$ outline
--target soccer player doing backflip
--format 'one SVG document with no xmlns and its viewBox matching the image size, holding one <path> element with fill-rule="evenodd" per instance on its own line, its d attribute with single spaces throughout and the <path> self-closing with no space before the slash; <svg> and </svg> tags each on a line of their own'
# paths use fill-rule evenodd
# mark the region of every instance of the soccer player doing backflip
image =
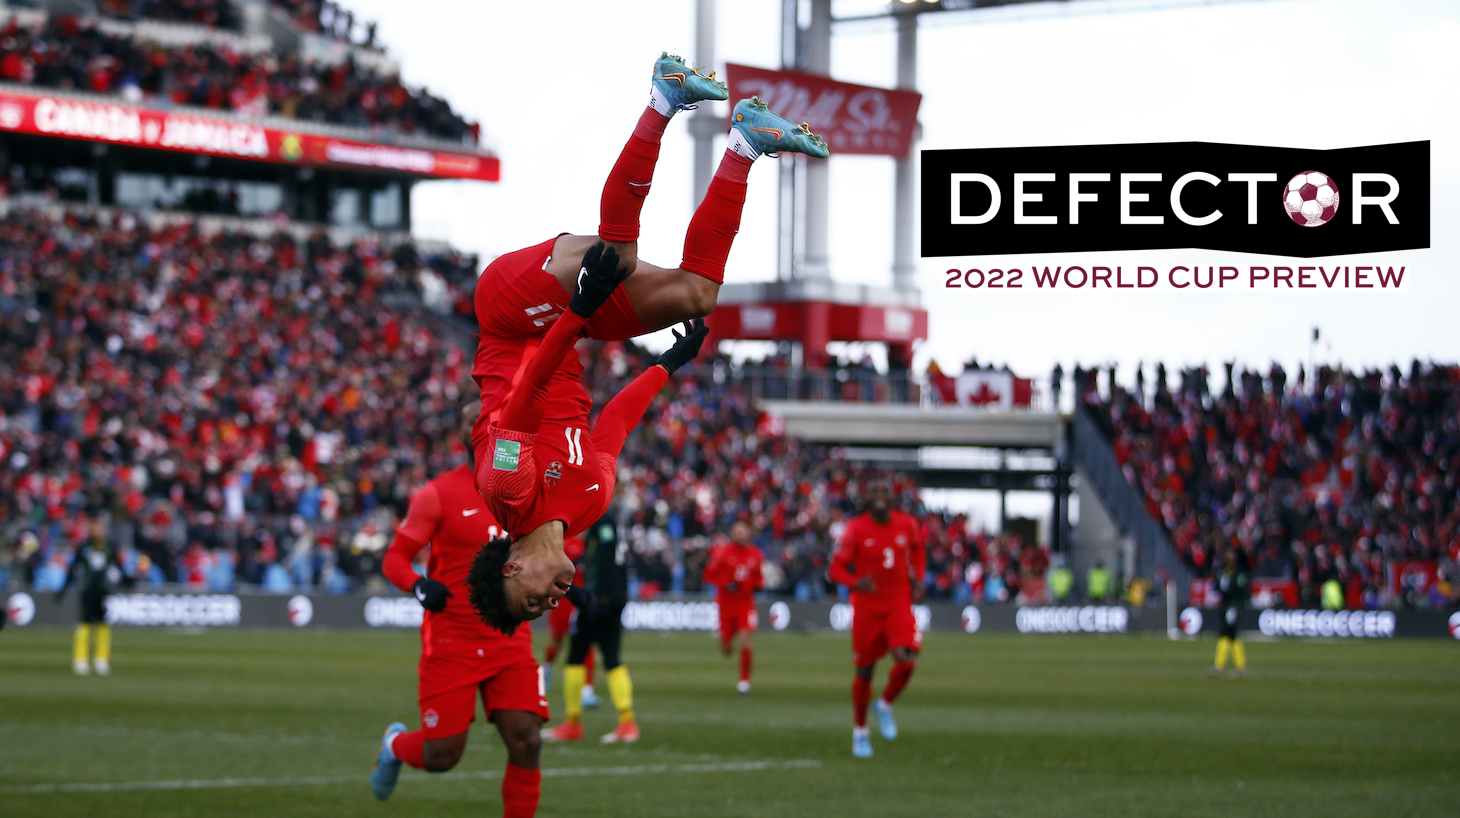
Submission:
<svg viewBox="0 0 1460 818">
<path fill-rule="evenodd" d="M 727 657 L 732 654 L 735 640 L 739 638 L 739 677 L 736 688 L 742 697 L 749 694 L 753 656 L 753 635 L 758 625 L 754 594 L 763 586 L 762 569 L 763 555 L 761 549 L 750 541 L 752 532 L 750 524 L 744 520 L 737 520 L 730 528 L 730 542 L 719 545 L 713 550 L 703 574 L 704 583 L 717 587 L 717 603 L 720 617 L 719 638 L 722 651 Z"/>
<path fill-rule="evenodd" d="M 694 357 L 706 333 L 702 321 L 688 325 L 679 342 L 605 407 L 591 431 L 587 422 L 591 403 L 579 380 L 583 368 L 572 348 L 579 338 L 624 339 L 700 317 L 713 309 L 745 198 L 747 177 L 755 157 L 789 150 L 823 158 L 829 154 L 821 138 L 773 113 L 753 97 L 736 104 L 725 157 L 688 226 L 680 267 L 660 268 L 638 259 L 639 214 L 651 183 L 662 135 L 672 115 L 706 100 L 724 100 L 728 95 L 723 84 L 688 67 L 680 58 L 663 55 L 654 65 L 650 102 L 603 187 L 598 236 L 564 235 L 500 257 L 489 265 L 477 283 L 475 302 L 481 338 L 472 371 L 482 394 L 483 415 L 473 432 L 479 489 L 510 535 L 483 549 L 473 570 L 473 601 L 489 623 L 509 633 L 516 622 L 538 617 L 568 593 L 574 567 L 563 553 L 563 537 L 582 531 L 601 516 L 614 489 L 616 457 L 627 435 L 674 369 Z"/>
<path fill-rule="evenodd" d="M 875 706 L 883 739 L 894 740 L 898 734 L 891 707 L 913 673 L 922 640 L 911 607 L 924 596 L 925 552 L 919 525 L 912 517 L 892 508 L 892 487 L 887 480 L 874 480 L 867 488 L 866 511 L 848 522 L 829 568 L 830 579 L 851 588 L 853 661 L 855 672 L 852 689 L 854 712 L 853 755 L 869 758 L 873 753 L 866 722 L 874 665 L 889 649 L 895 661 L 883 693 Z"/>
</svg>

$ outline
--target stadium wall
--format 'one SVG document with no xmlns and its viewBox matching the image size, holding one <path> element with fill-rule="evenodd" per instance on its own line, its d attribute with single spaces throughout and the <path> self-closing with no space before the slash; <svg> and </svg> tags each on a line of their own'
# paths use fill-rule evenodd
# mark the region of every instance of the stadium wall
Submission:
<svg viewBox="0 0 1460 818">
<path fill-rule="evenodd" d="M 299 628 L 419 628 L 424 612 L 413 597 L 397 595 L 344 595 L 330 596 L 161 592 L 109 595 L 107 620 L 118 626 Z M 934 603 L 913 607 L 921 630 L 931 632 L 1050 634 L 1168 634 L 1164 609 L 1106 605 L 1065 606 L 965 605 Z M 1245 631 L 1267 635 L 1327 638 L 1389 638 L 1418 637 L 1460 639 L 1460 612 L 1425 610 L 1391 611 L 1338 611 L 1271 610 L 1245 612 L 1239 626 Z M 622 618 L 628 630 L 712 632 L 718 625 L 718 606 L 711 600 L 631 601 Z M 762 601 L 757 607 L 761 630 L 808 632 L 849 630 L 851 606 L 837 602 Z M 53 595 L 16 592 L 8 597 L 6 609 L 11 626 L 71 625 L 77 621 L 75 598 L 57 602 Z M 1219 612 L 1189 608 L 1181 613 L 1180 628 L 1190 635 L 1217 632 Z"/>
</svg>

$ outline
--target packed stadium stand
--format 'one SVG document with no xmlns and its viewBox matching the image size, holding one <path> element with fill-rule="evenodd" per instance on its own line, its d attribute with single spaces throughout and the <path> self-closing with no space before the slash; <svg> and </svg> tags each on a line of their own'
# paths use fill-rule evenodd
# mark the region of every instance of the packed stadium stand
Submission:
<svg viewBox="0 0 1460 818">
<path fill-rule="evenodd" d="M 90 522 L 103 516 L 143 583 L 341 592 L 382 585 L 378 563 L 412 492 L 465 456 L 453 432 L 455 409 L 471 391 L 472 291 L 482 261 L 410 236 L 410 185 L 428 178 L 496 179 L 497 166 L 477 127 L 422 89 L 406 88 L 370 25 L 336 4 L 317 0 L 103 0 L 83 15 L 77 3 L 0 4 L 0 585 L 53 589 Z M 1076 370 L 1074 411 L 1095 424 L 1111 478 L 1151 518 L 1198 580 L 1209 574 L 1216 548 L 1234 542 L 1252 554 L 1256 575 L 1292 584 L 1291 604 L 1315 604 L 1324 582 L 1341 582 L 1350 607 L 1439 604 L 1454 588 L 1441 580 L 1407 585 L 1397 575 L 1453 578 L 1460 542 L 1454 475 L 1460 468 L 1456 389 L 1460 368 L 1414 364 L 1408 372 L 1302 371 L 1291 385 L 1281 369 L 1241 375 L 1218 395 L 1208 391 L 1205 370 L 1188 370 L 1173 391 L 1161 366 L 1154 387 L 1096 389 L 1096 372 Z M 861 509 L 860 486 L 873 464 L 790 435 L 762 401 L 976 407 L 994 413 L 1045 412 L 1059 429 L 1060 370 L 1047 388 L 971 358 L 961 373 L 879 371 L 859 353 L 816 367 L 798 367 L 783 350 L 752 364 L 710 353 L 669 383 L 623 451 L 636 595 L 701 591 L 706 555 L 735 519 L 751 519 L 767 556 L 767 588 L 803 600 L 836 593 L 824 570 L 845 523 Z M 1067 558 L 1023 531 L 983 532 L 966 517 L 925 508 L 912 476 L 897 476 L 899 502 L 923 524 L 930 596 L 960 602 L 1046 602 L 1051 571 L 1070 572 Z M 632 343 L 584 344 L 590 392 L 600 406 L 655 356 Z"/>
<path fill-rule="evenodd" d="M 1248 552 L 1257 576 L 1293 579 L 1298 603 L 1318 608 L 1323 584 L 1336 579 L 1350 608 L 1446 604 L 1460 550 L 1460 506 L 1455 499 L 1460 460 L 1460 367 L 1415 362 L 1407 369 L 1353 371 L 1324 365 L 1310 372 L 1301 366 L 1293 383 L 1276 363 L 1265 374 L 1228 364 L 1226 384 L 1219 394 L 1210 389 L 1205 367 L 1182 371 L 1179 389 L 1169 389 L 1163 365 L 1148 395 L 1142 381 L 1133 392 L 1112 381 L 1104 397 L 1096 388 L 1095 371 L 1078 374 L 1079 411 L 1088 412 L 1110 441 L 1128 481 L 1145 493 L 1148 514 L 1165 524 L 1179 553 L 1198 575 L 1209 575 L 1217 549 L 1234 544 Z M 1416 583 L 1395 582 L 1396 565 L 1422 565 L 1427 581 Z"/>
<path fill-rule="evenodd" d="M 425 135 L 475 144 L 480 128 L 453 112 L 447 102 L 419 89 L 408 89 L 395 75 L 383 74 L 351 59 L 332 65 L 306 62 L 297 55 L 279 55 L 269 48 L 269 40 L 206 37 L 182 47 L 161 40 L 148 30 L 106 24 L 103 19 L 39 13 L 6 15 L 0 7 L 0 80 L 18 85 L 119 95 L 132 103 L 164 102 L 256 116 L 270 115 Z M 145 4 L 141 13 L 177 11 L 174 4 Z"/>
<path fill-rule="evenodd" d="M 192 218 L 79 208 L 11 211 L 0 225 L 0 357 L 17 363 L 0 371 L 6 423 L 0 438 L 0 517 L 13 581 L 46 588 L 90 519 L 108 513 L 127 539 L 130 567 L 151 580 L 222 589 L 241 583 L 342 589 L 378 582 L 378 558 L 412 491 L 465 455 L 450 429 L 468 383 L 470 330 L 418 305 L 427 279 L 457 293 L 472 280 L 476 260 L 363 240 L 341 245 L 325 236 L 207 229 Z M 808 598 L 825 594 L 824 567 L 841 525 L 858 510 L 858 468 L 778 433 L 750 399 L 753 379 L 721 356 L 698 365 L 666 389 L 622 458 L 640 498 L 631 533 L 642 591 L 698 590 L 708 544 L 741 514 L 754 518 L 780 570 L 771 587 Z M 1016 595 L 1021 573 L 1043 574 L 1038 549 L 968 529 L 965 518 L 922 512 L 930 534 L 930 584 L 936 596 L 968 598 L 967 568 L 975 556 Z M 585 345 L 594 398 L 601 404 L 655 357 L 632 344 Z"/>
</svg>

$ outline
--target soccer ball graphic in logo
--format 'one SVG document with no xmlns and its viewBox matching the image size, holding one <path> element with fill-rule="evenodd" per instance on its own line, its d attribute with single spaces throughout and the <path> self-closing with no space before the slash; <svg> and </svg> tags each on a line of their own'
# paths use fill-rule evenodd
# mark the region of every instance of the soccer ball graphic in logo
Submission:
<svg viewBox="0 0 1460 818">
<path fill-rule="evenodd" d="M 1295 223 L 1307 227 L 1316 227 L 1327 223 L 1336 215 L 1340 202 L 1340 195 L 1336 183 L 1324 173 L 1313 171 L 1306 171 L 1291 178 L 1284 190 L 1283 201 L 1286 212 Z"/>
</svg>

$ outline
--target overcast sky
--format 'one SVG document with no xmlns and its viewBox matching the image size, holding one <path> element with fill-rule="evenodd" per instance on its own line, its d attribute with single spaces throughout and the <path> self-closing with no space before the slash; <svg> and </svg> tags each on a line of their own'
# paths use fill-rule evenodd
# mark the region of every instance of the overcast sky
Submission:
<svg viewBox="0 0 1460 818">
<path fill-rule="evenodd" d="M 1170 366 L 1235 358 L 1252 365 L 1307 360 L 1312 327 L 1323 328 L 1317 359 L 1364 366 L 1418 357 L 1455 361 L 1460 339 L 1460 243 L 1454 234 L 1460 210 L 1448 192 L 1460 189 L 1460 3 L 1280 0 L 1152 8 L 1153 1 L 1089 0 L 1075 3 L 923 16 L 918 65 L 926 149 L 1190 140 L 1323 148 L 1430 139 L 1433 171 L 1432 249 L 1356 257 L 1344 263 L 1405 265 L 1408 290 L 1402 293 L 1089 293 L 943 291 L 948 267 L 1007 267 L 1051 263 L 1250 265 L 1271 262 L 1259 256 L 1187 251 L 920 260 L 918 281 L 930 313 L 930 337 L 917 358 L 952 368 L 969 356 L 1008 363 L 1019 373 L 1043 377 L 1054 363 L 1120 361 L 1127 379 L 1136 360 L 1164 359 Z M 482 126 L 504 164 L 501 184 L 436 182 L 418 185 L 413 203 L 417 232 L 490 257 L 564 232 L 594 232 L 600 186 L 645 103 L 651 62 L 663 49 L 694 57 L 693 0 L 506 2 L 347 0 L 346 6 L 380 23 L 379 36 L 401 61 L 406 82 L 429 87 Z M 881 157 L 832 159 L 832 276 L 850 282 L 890 283 L 892 161 Z M 691 209 L 690 142 L 684 120 L 671 123 L 643 219 L 642 257 L 669 266 L 677 262 Z M 774 278 L 775 160 L 761 159 L 752 173 L 750 196 L 726 276 L 731 283 Z M 777 67 L 779 0 L 726 0 L 719 5 L 716 69 L 728 61 Z M 839 24 L 833 40 L 833 75 L 845 81 L 891 86 L 894 76 L 894 36 L 889 22 Z"/>
</svg>

